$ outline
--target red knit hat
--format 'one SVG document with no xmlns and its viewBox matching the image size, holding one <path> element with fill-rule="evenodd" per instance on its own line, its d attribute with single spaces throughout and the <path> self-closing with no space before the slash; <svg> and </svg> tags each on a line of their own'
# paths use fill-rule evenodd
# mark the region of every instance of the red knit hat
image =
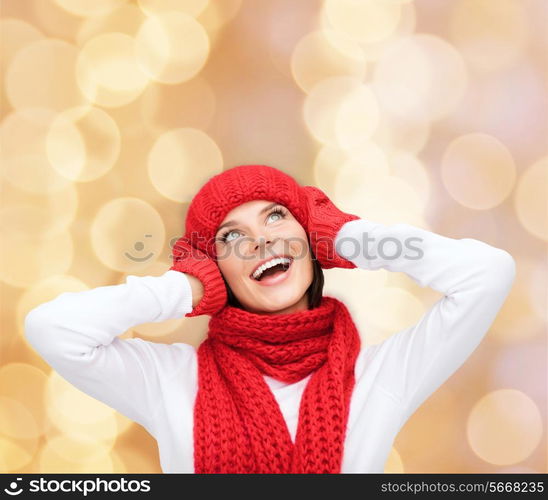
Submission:
<svg viewBox="0 0 548 500">
<path fill-rule="evenodd" d="M 214 241 L 216 232 L 227 213 L 237 206 L 249 201 L 262 199 L 279 203 L 286 207 L 305 230 L 308 234 L 306 201 L 300 185 L 289 175 L 273 167 L 262 165 L 243 165 L 231 168 L 209 179 L 192 199 L 187 212 L 185 224 L 185 237 L 189 239 L 192 245 L 205 253 L 212 259 L 216 259 L 216 253 Z"/>
</svg>

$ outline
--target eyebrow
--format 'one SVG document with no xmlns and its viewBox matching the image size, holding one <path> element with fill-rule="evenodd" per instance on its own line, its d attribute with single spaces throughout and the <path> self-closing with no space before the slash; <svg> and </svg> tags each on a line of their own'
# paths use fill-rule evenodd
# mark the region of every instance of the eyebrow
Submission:
<svg viewBox="0 0 548 500">
<path fill-rule="evenodd" d="M 279 203 L 275 202 L 264 207 L 259 213 L 259 215 L 260 215 L 266 212 L 275 206 L 279 205 Z M 217 233 L 224 227 L 237 224 L 237 221 L 231 220 L 226 222 L 219 226 Z"/>
</svg>

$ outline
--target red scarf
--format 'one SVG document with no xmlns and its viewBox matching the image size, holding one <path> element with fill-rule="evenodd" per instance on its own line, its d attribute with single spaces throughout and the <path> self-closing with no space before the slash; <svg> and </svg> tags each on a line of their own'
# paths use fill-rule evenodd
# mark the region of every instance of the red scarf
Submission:
<svg viewBox="0 0 548 500">
<path fill-rule="evenodd" d="M 323 296 L 320 307 L 288 314 L 268 315 L 254 313 L 228 305 L 210 319 L 208 337 L 198 348 L 198 391 L 194 408 L 194 464 L 196 473 L 340 473 L 351 392 L 355 384 L 354 373 L 355 361 L 360 348 L 360 336 L 345 304 L 332 297 Z M 263 374 L 288 383 L 298 382 L 312 372 L 300 402 L 298 425 L 294 445 L 278 404 L 263 378 Z"/>
</svg>

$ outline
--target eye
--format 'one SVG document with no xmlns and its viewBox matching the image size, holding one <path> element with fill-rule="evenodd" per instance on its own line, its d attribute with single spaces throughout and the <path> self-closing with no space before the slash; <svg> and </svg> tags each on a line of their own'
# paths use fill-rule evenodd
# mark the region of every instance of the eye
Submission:
<svg viewBox="0 0 548 500">
<path fill-rule="evenodd" d="M 268 214 L 267 220 L 272 220 L 275 222 L 285 218 L 286 215 L 286 211 L 280 207 L 276 207 Z M 223 233 L 222 233 L 219 239 L 223 242 L 228 242 L 236 238 L 230 238 L 230 234 L 233 233 L 242 234 L 237 230 L 227 230 Z M 270 219 L 274 216 L 278 218 Z"/>
<path fill-rule="evenodd" d="M 268 217 L 269 219 L 273 216 L 278 216 L 278 218 L 273 221 L 275 221 L 283 219 L 285 216 L 286 215 L 284 210 L 278 207 L 271 211 Z"/>
<path fill-rule="evenodd" d="M 238 233 L 239 235 L 239 231 L 235 230 L 229 230 L 227 231 L 226 231 L 222 234 L 220 239 L 224 242 L 231 241 L 230 237 L 228 236 L 232 233 Z"/>
</svg>

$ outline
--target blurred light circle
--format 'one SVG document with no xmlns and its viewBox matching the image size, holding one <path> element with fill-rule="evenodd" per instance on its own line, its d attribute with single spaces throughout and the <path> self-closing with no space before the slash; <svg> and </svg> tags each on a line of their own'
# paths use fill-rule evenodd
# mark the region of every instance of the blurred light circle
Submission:
<svg viewBox="0 0 548 500">
<path fill-rule="evenodd" d="M 30 18 L 34 24 L 38 26 L 51 38 L 73 41 L 77 30 L 83 18 L 75 15 L 61 7 L 53 0 L 29 0 L 26 2 L 15 2 L 19 4 L 31 4 L 27 8 L 28 16 L 30 13 Z M 23 13 L 22 17 L 26 17 Z"/>
<path fill-rule="evenodd" d="M 498 387 L 510 386 L 516 389 L 525 391 L 541 407 L 546 405 L 548 397 L 547 388 L 546 366 L 547 338 L 544 334 L 532 339 L 525 339 L 521 342 L 503 346 L 498 352 L 489 375 L 491 386 Z"/>
<path fill-rule="evenodd" d="M 242 0 L 223 0 L 222 2 L 216 1 L 210 1 L 205 9 L 201 12 L 197 18 L 198 22 L 204 27 L 209 35 L 211 44 L 215 40 L 221 31 L 221 29 L 229 23 L 237 15 L 241 8 L 242 4 Z"/>
<path fill-rule="evenodd" d="M 157 134 L 171 129 L 189 127 L 205 130 L 211 123 L 217 106 L 217 99 L 210 83 L 199 75 L 188 81 L 177 85 L 166 85 L 152 82 L 142 96 L 141 112 L 145 125 Z"/>
<path fill-rule="evenodd" d="M 52 371 L 49 377 L 45 397 L 46 406 L 49 419 L 54 426 L 66 435 L 78 440 L 92 440 L 99 443 L 106 443 L 111 447 L 113 446 L 118 434 L 117 422 L 114 409 L 83 392 L 67 381 L 56 372 Z"/>
<path fill-rule="evenodd" d="M 32 43 L 45 37 L 42 32 L 34 26 L 21 19 L 11 18 L 0 19 L 0 43 L 2 54 L 0 61 L 0 70 L 4 75 L 13 57 L 19 50 Z"/>
<path fill-rule="evenodd" d="M 368 43 L 376 42 L 389 37 L 397 27 L 401 14 L 401 2 L 395 1 L 388 1 L 379 2 L 375 0 L 325 0 L 324 7 L 327 17 L 334 29 L 355 40 Z"/>
<path fill-rule="evenodd" d="M 3 265 L 0 269 L 0 280 L 12 286 L 26 288 L 37 281 L 53 275 L 66 273 L 72 264 L 74 256 L 74 249 L 72 237 L 68 230 L 64 230 L 49 236 L 36 235 L 24 233 L 5 234 L 0 249 L 0 261 L 10 265 Z"/>
<path fill-rule="evenodd" d="M 15 472 L 27 465 L 32 462 L 38 448 L 38 439 L 23 439 L 19 440 L 12 438 L 4 437 L 0 435 L 0 472 L 4 473 L 9 472 Z"/>
<path fill-rule="evenodd" d="M 360 309 L 361 305 L 356 302 L 355 297 L 359 294 L 360 297 L 367 298 L 372 296 L 377 293 L 379 289 L 384 287 L 386 283 L 388 271 L 380 268 L 379 272 L 369 273 L 368 280 L 363 280 L 359 273 L 345 273 L 343 269 L 339 268 L 326 270 L 325 294 L 334 296 L 350 304 L 354 304 L 351 307 Z M 359 322 L 359 316 L 357 318 Z"/>
<path fill-rule="evenodd" d="M 0 434 L 13 438 L 25 439 L 32 438 L 36 438 L 41 435 L 41 431 L 37 424 L 35 419 L 30 411 L 20 402 L 16 400 L 0 396 Z"/>
<path fill-rule="evenodd" d="M 401 4 L 401 9 L 398 21 L 393 31 L 386 37 L 376 41 L 355 39 L 335 28 L 332 23 L 326 8 L 322 9 L 319 13 L 318 25 L 320 29 L 327 30 L 334 30 L 359 44 L 363 50 L 366 62 L 374 62 L 378 60 L 389 44 L 393 43 L 396 39 L 413 34 L 416 30 L 417 16 L 415 5 L 412 0 L 406 0 L 402 1 L 396 0 L 387 0 L 396 2 Z"/>
<path fill-rule="evenodd" d="M 124 106 L 112 107 L 106 110 L 108 114 L 115 122 L 120 133 L 122 146 L 120 151 L 120 155 L 116 162 L 118 169 L 128 168 L 122 164 L 127 158 L 124 159 L 123 155 L 138 156 L 140 155 L 134 146 L 134 142 L 144 143 L 153 139 L 154 135 L 148 127 L 148 124 L 143 122 L 142 110 L 145 94 L 154 82 L 150 81 L 143 92 L 136 99 Z M 141 162 L 130 161 L 129 165 L 134 166 L 133 170 L 138 171 L 137 165 Z"/>
<path fill-rule="evenodd" d="M 76 38 L 77 44 L 80 46 L 84 45 L 87 41 L 104 33 L 121 33 L 134 37 L 146 17 L 140 8 L 132 4 L 123 3 L 114 10 L 110 11 L 105 15 L 90 17 L 84 20 L 79 28 Z"/>
<path fill-rule="evenodd" d="M 541 318 L 533 314 L 527 315 L 526 313 L 530 310 L 530 306 L 527 302 L 525 297 L 521 298 L 511 292 L 509 299 L 505 302 L 505 306 L 498 315 L 490 331 L 492 336 L 499 342 L 510 344 L 520 343 L 536 337 L 541 334 L 546 332 L 546 322 Z"/>
<path fill-rule="evenodd" d="M 138 97 L 148 84 L 149 79 L 138 64 L 135 52 L 135 40 L 131 36 L 121 33 L 103 33 L 87 41 L 80 51 L 76 65 L 76 73 L 78 85 L 89 101 L 105 107 L 117 107 L 126 105 Z"/>
<path fill-rule="evenodd" d="M 46 149 L 51 165 L 63 176 L 73 181 L 82 182 L 92 181 L 106 174 L 112 167 L 118 158 L 120 151 L 120 132 L 116 123 L 106 112 L 98 108 L 85 108 L 79 107 L 66 110 L 57 116 L 51 125 L 46 140 Z"/>
<path fill-rule="evenodd" d="M 40 39 L 15 52 L 5 75 L 5 89 L 7 98 L 14 108 L 44 107 L 53 110 L 61 110 L 71 106 L 82 105 L 86 102 L 76 83 L 74 75 L 77 53 L 76 47 L 64 41 L 56 39 Z"/>
<path fill-rule="evenodd" d="M 463 421 L 467 416 L 463 409 L 468 404 L 463 390 L 452 390 L 450 381 L 444 383 L 416 409 L 413 415 L 405 422 L 405 431 L 398 436 L 398 449 L 407 473 L 438 472 L 456 472 L 456 461 L 470 464 L 469 451 L 464 434 Z M 405 331 L 402 335 L 409 335 L 410 331 Z M 445 450 L 451 450 L 450 454 Z"/>
<path fill-rule="evenodd" d="M 378 126 L 372 137 L 374 141 L 387 150 L 402 150 L 411 153 L 418 153 L 427 145 L 430 135 L 430 122 L 426 120 L 419 120 L 409 119 L 386 112 L 380 105 L 380 118 Z"/>
<path fill-rule="evenodd" d="M 175 11 L 179 11 L 195 17 L 202 13 L 209 3 L 209 0 L 137 0 L 139 6 L 146 14 L 150 16 L 160 12 L 168 10 Z"/>
<path fill-rule="evenodd" d="M 438 214 L 436 218 L 436 223 L 437 227 L 443 228 L 443 233 L 453 238 L 473 238 L 488 242 L 493 242 L 498 240 L 501 236 L 500 232 L 501 228 L 497 216 L 491 211 L 475 211 L 458 204 L 453 203 L 451 198 L 447 197 L 443 202 L 443 206 L 431 206 L 432 212 Z M 451 209 L 447 208 L 451 205 Z"/>
<path fill-rule="evenodd" d="M 451 37 L 460 52 L 472 66 L 478 69 L 492 71 L 499 70 L 510 65 L 519 58 L 526 46 L 529 39 L 530 28 L 525 5 L 514 0 L 499 0 L 495 2 L 488 0 L 459 0 L 453 4 L 449 27 Z"/>
<path fill-rule="evenodd" d="M 545 143 L 548 134 L 545 114 L 537 112 L 546 107 L 545 79 L 541 66 L 533 56 L 521 58 L 509 67 L 498 71 L 477 75 L 467 90 L 462 101 L 450 118 L 451 127 L 457 130 L 475 130 L 492 135 L 505 144 L 516 158 L 523 158 L 528 162 L 532 155 L 538 155 L 538 149 L 533 145 Z M 523 133 L 523 124 L 527 123 L 527 134 Z"/>
<path fill-rule="evenodd" d="M 103 15 L 125 3 L 128 0 L 95 0 L 91 1 L 87 0 L 54 0 L 60 7 L 77 16 L 88 17 Z"/>
<path fill-rule="evenodd" d="M 516 275 L 515 280 L 505 300 L 504 305 L 497 315 L 491 327 L 494 337 L 497 341 L 510 344 L 526 342 L 546 331 L 546 274 L 542 274 L 538 277 L 543 281 L 542 290 L 538 298 L 543 302 L 544 314 L 537 314 L 535 301 L 531 300 L 532 289 L 531 284 L 531 279 L 539 271 L 536 260 L 521 257 L 516 259 Z"/>
<path fill-rule="evenodd" d="M 339 170 L 344 162 L 349 161 L 349 157 L 346 151 L 336 147 L 326 145 L 321 148 L 316 156 L 313 167 L 314 180 L 314 184 L 323 191 L 331 198 L 334 196 L 334 184 Z"/>
<path fill-rule="evenodd" d="M 474 406 L 470 413 L 467 423 L 467 435 L 470 447 L 484 461 L 497 465 L 509 465 L 517 463 L 528 458 L 538 445 L 541 439 L 543 430 L 542 420 L 538 407 L 527 395 L 520 391 L 512 389 L 500 389 L 489 393 L 482 397 Z"/>
<path fill-rule="evenodd" d="M 442 179 L 445 187 L 451 196 L 458 202 L 466 207 L 478 210 L 485 210 L 493 208 L 503 202 L 513 189 L 516 177 L 516 168 L 511 154 L 505 146 L 495 138 L 487 134 L 479 133 L 472 133 L 458 137 L 450 143 L 443 155 L 441 167 Z"/>
<path fill-rule="evenodd" d="M 335 187 L 339 175 L 346 178 L 339 181 L 343 185 L 368 182 L 373 177 L 389 175 L 389 168 L 385 153 L 378 145 L 370 141 L 364 141 L 359 147 L 350 151 L 330 146 L 323 146 L 317 155 L 314 164 L 315 184 L 327 194 L 330 198 L 336 196 Z"/>
<path fill-rule="evenodd" d="M 71 188 L 57 193 L 54 197 L 43 197 L 42 203 L 38 203 L 31 205 L 27 203 L 9 202 L 9 197 L 5 203 L 5 208 L 0 209 L 0 228 L 3 234 L 34 234 L 46 238 L 50 237 L 67 229 L 74 220 L 78 205 L 77 192 Z"/>
<path fill-rule="evenodd" d="M 53 110 L 41 108 L 25 108 L 11 112 L 0 124 L 0 157 L 2 165 L 1 173 L 12 184 L 18 188 L 31 193 L 42 194 L 49 194 L 66 189 L 71 185 L 70 181 L 59 174 L 51 165 L 47 156 L 46 141 L 50 128 L 57 115 Z"/>
<path fill-rule="evenodd" d="M 362 80 L 366 72 L 366 64 L 362 48 L 356 43 L 333 30 L 321 30 L 306 34 L 297 43 L 292 53 L 291 60 L 291 69 L 292 75 L 299 87 L 305 92 L 309 92 L 315 84 L 329 77 L 346 75 L 355 77 Z"/>
<path fill-rule="evenodd" d="M 344 99 L 336 116 L 336 120 L 335 124 L 337 143 L 344 149 L 353 149 L 359 147 L 366 139 L 370 138 L 378 126 L 380 118 L 380 112 L 376 97 L 370 87 L 366 85 L 362 85 L 349 93 Z"/>
<path fill-rule="evenodd" d="M 468 82 L 466 67 L 459 53 L 449 44 L 441 38 L 428 34 L 418 34 L 397 39 L 387 47 L 375 67 L 372 84 L 382 106 L 392 114 L 414 120 L 438 120 L 453 112 L 462 98 Z"/>
<path fill-rule="evenodd" d="M 199 130 L 190 128 L 181 128 L 168 131 L 160 136 L 151 148 L 148 158 L 148 171 L 150 179 L 155 188 L 165 197 L 176 202 L 189 202 L 194 196 L 200 187 L 211 177 L 221 172 L 223 168 L 223 161 L 221 151 L 214 141 L 205 133 Z"/>
<path fill-rule="evenodd" d="M 391 173 L 396 176 L 404 180 L 415 189 L 418 195 L 424 202 L 426 206 L 430 198 L 431 190 L 431 185 L 428 173 L 422 162 L 415 156 L 409 152 L 401 151 L 394 151 L 389 160 Z"/>
<path fill-rule="evenodd" d="M 45 433 L 49 425 L 43 402 L 47 380 L 46 375 L 39 369 L 27 363 L 14 362 L 10 362 L 3 365 L 0 369 L 0 397 L 19 403 L 23 409 L 19 408 L 16 412 L 28 413 L 25 419 L 32 419 L 32 424 L 29 423 L 29 427 L 25 429 L 21 428 L 16 431 L 20 434 L 26 434 L 27 438 L 37 437 Z M 25 437 L 22 435 L 16 436 L 12 434 L 12 437 Z"/>
<path fill-rule="evenodd" d="M 318 6 L 310 2 L 295 2 L 291 0 L 279 0 L 275 3 L 269 2 L 265 5 L 264 16 L 261 28 L 270 59 L 278 71 L 288 78 L 293 78 L 291 67 L 292 56 L 297 44 L 307 36 L 302 34 L 312 29 L 319 27 L 316 21 L 313 26 L 308 25 L 317 14 Z M 305 25 L 308 29 L 303 29 Z"/>
<path fill-rule="evenodd" d="M 402 330 L 415 324 L 419 321 L 426 311 L 424 306 L 420 300 L 411 293 L 406 290 L 396 287 L 387 286 L 381 288 L 366 298 L 364 302 L 364 308 L 369 317 L 369 321 L 379 328 L 395 332 Z M 376 243 L 380 255 L 384 254 L 389 259 L 405 254 L 408 250 L 402 244 L 397 248 L 393 241 L 388 241 L 380 240 Z M 386 309 L 386 304 L 390 304 L 390 309 Z"/>
<path fill-rule="evenodd" d="M 532 235 L 542 240 L 548 241 L 548 156 L 540 159 L 526 169 L 520 176 L 514 198 L 514 206 L 519 220 L 522 226 Z"/>
<path fill-rule="evenodd" d="M 344 76 L 338 76 L 325 79 L 314 86 L 306 97 L 303 110 L 305 122 L 311 134 L 320 142 L 334 146 L 340 147 L 337 141 L 336 127 L 337 123 L 337 116 L 346 97 L 359 90 L 363 84 L 356 78 Z"/>
<path fill-rule="evenodd" d="M 146 202 L 140 199 L 129 197 L 124 197 L 111 200 L 103 205 L 96 214 L 90 229 L 92 246 L 95 253 L 102 263 L 111 269 L 123 272 L 129 272 L 157 259 L 163 248 L 165 236 L 165 228 L 162 218 L 156 209 Z"/>
<path fill-rule="evenodd" d="M 388 164 L 384 155 L 373 143 L 370 143 L 371 147 L 367 149 L 365 148 L 354 154 L 341 164 L 337 170 L 334 180 L 334 197 L 344 197 L 344 193 L 351 193 L 373 180 L 385 179 L 389 174 L 389 169 Z"/>
<path fill-rule="evenodd" d="M 426 227 L 423 216 L 425 200 L 421 199 L 416 190 L 407 182 L 403 179 L 392 175 L 376 176 L 358 183 L 356 175 L 346 176 L 339 174 L 336 181 L 334 202 L 345 212 L 355 214 L 363 218 L 386 224 L 407 223 L 421 227 Z"/>
<path fill-rule="evenodd" d="M 528 280 L 529 284 L 528 289 L 528 293 L 532 307 L 538 317 L 542 318 L 544 321 L 548 321 L 548 308 L 546 307 L 548 303 L 548 291 L 546 285 L 548 274 L 548 259 L 543 258 L 536 261 L 533 265 L 533 270 Z"/>
<path fill-rule="evenodd" d="M 149 17 L 144 21 L 135 37 L 135 54 L 143 71 L 153 80 L 169 84 L 178 83 L 189 80 L 198 74 L 205 64 L 209 55 L 210 47 L 207 33 L 201 24 L 193 17 L 182 12 L 172 11 L 166 11 Z"/>
<path fill-rule="evenodd" d="M 52 438 L 44 444 L 39 454 L 39 473 L 64 473 L 68 474 L 73 473 L 112 473 L 113 465 L 110 455 L 111 447 L 99 441 L 79 439 L 75 439 L 69 436 L 59 435 Z"/>
</svg>

